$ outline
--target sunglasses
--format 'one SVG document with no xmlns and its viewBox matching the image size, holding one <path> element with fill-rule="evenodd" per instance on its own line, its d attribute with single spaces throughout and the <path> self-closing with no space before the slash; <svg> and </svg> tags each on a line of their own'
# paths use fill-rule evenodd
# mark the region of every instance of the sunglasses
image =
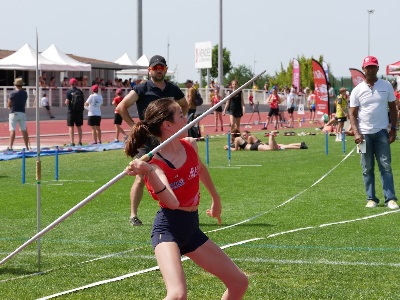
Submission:
<svg viewBox="0 0 400 300">
<path fill-rule="evenodd" d="M 157 70 L 164 71 L 166 68 L 166 66 L 162 65 L 155 65 L 155 66 L 148 68 L 153 71 L 159 71 Z"/>
</svg>

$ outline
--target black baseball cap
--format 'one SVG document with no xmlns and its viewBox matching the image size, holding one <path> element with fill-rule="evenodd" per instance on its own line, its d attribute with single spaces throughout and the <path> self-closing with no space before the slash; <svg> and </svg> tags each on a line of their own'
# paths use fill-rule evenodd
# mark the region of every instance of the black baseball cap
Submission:
<svg viewBox="0 0 400 300">
<path fill-rule="evenodd" d="M 160 64 L 166 66 L 167 66 L 167 64 L 165 58 L 159 55 L 156 55 L 152 57 L 149 62 L 149 67 L 154 67 L 156 65 Z"/>
</svg>

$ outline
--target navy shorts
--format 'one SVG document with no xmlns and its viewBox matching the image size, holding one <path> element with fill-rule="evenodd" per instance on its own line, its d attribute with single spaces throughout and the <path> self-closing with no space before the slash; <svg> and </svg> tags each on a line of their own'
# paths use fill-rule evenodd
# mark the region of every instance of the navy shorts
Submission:
<svg viewBox="0 0 400 300">
<path fill-rule="evenodd" d="M 70 110 L 67 114 L 67 126 L 72 126 L 77 125 L 75 126 L 79 127 L 83 125 L 83 111 L 81 112 L 70 112 Z"/>
<path fill-rule="evenodd" d="M 268 114 L 269 117 L 274 116 L 272 115 L 277 116 L 279 115 L 279 108 L 270 108 L 270 110 Z"/>
<path fill-rule="evenodd" d="M 159 244 L 163 242 L 175 242 L 178 246 L 180 250 L 180 254 L 183 255 L 194 251 L 208 240 L 208 237 L 200 230 L 199 225 L 198 211 L 190 212 L 179 210 L 172 210 L 164 208 L 160 208 L 156 215 L 153 225 L 151 237 L 153 249 Z"/>
<path fill-rule="evenodd" d="M 101 116 L 88 116 L 88 125 L 91 126 L 100 126 L 101 120 Z"/>
</svg>

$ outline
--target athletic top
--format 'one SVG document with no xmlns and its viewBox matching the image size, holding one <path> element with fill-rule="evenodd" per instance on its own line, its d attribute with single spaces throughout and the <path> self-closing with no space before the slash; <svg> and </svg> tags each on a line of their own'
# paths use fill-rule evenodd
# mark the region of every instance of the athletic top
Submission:
<svg viewBox="0 0 400 300">
<path fill-rule="evenodd" d="M 169 81 L 165 81 L 166 85 L 164 89 L 162 90 L 155 85 L 151 79 L 141 84 L 134 86 L 133 89 L 137 94 L 139 98 L 136 102 L 139 119 L 142 120 L 144 119 L 144 113 L 150 102 L 154 101 L 161 98 L 173 98 L 177 100 L 183 99 L 185 96 L 179 87 Z"/>
<path fill-rule="evenodd" d="M 88 116 L 101 116 L 101 108 L 100 108 L 103 104 L 103 98 L 100 94 L 94 93 L 90 95 L 86 101 L 89 105 L 86 107 L 88 110 Z"/>
<path fill-rule="evenodd" d="M 280 96 L 271 94 L 272 100 L 270 104 L 270 108 L 273 109 L 277 109 L 279 106 L 279 97 Z"/>
<path fill-rule="evenodd" d="M 358 107 L 358 123 L 359 129 L 362 134 L 373 134 L 378 132 L 383 129 L 387 129 L 388 125 L 388 103 L 395 101 L 394 91 L 392 86 L 387 80 L 378 79 L 373 85 L 372 90 L 365 81 L 364 81 L 359 84 L 352 90 L 350 98 L 350 107 Z"/>
<path fill-rule="evenodd" d="M 341 95 L 337 98 L 336 108 L 337 106 L 336 113 L 336 118 L 344 118 L 345 116 L 344 112 L 346 112 L 347 108 L 347 99 Z M 340 107 L 341 109 L 341 110 L 339 109 Z M 341 111 L 343 110 L 343 112 Z"/>
<path fill-rule="evenodd" d="M 172 168 L 164 161 L 153 159 L 149 163 L 159 166 L 164 172 L 173 191 L 179 202 L 181 207 L 199 206 L 200 197 L 199 182 L 199 174 L 200 168 L 197 153 L 187 140 L 181 139 L 180 141 L 186 152 L 186 162 L 179 168 Z M 146 177 L 145 178 L 146 186 L 154 200 L 159 200 L 157 196 L 154 192 Z M 166 205 L 159 201 L 159 207 L 168 208 Z"/>
<path fill-rule="evenodd" d="M 245 142 L 243 144 L 239 144 L 239 148 L 243 150 L 244 150 L 248 143 L 247 141 L 243 141 Z"/>
<path fill-rule="evenodd" d="M 113 104 L 117 107 L 119 103 L 123 100 L 124 97 L 120 96 L 118 96 L 114 98 L 113 101 L 115 104 Z M 115 113 L 119 113 L 117 109 L 115 109 L 114 113 L 115 111 Z"/>
<path fill-rule="evenodd" d="M 26 91 L 24 90 L 14 90 L 10 93 L 9 97 L 11 104 L 10 113 L 21 112 L 25 113 L 25 109 L 26 103 L 28 96 Z"/>
</svg>

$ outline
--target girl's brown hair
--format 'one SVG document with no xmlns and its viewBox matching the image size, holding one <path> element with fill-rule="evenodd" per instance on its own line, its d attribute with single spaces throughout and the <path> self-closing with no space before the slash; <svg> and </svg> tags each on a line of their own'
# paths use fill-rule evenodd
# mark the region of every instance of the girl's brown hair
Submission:
<svg viewBox="0 0 400 300">
<path fill-rule="evenodd" d="M 150 135 L 160 138 L 161 136 L 161 126 L 164 121 L 174 122 L 174 115 L 176 111 L 176 101 L 171 98 L 161 98 L 150 103 L 147 108 L 144 115 L 144 119 L 136 123 L 135 124 L 130 131 L 125 146 L 125 154 L 133 158 L 139 153 L 138 149 L 144 146 Z"/>
</svg>

